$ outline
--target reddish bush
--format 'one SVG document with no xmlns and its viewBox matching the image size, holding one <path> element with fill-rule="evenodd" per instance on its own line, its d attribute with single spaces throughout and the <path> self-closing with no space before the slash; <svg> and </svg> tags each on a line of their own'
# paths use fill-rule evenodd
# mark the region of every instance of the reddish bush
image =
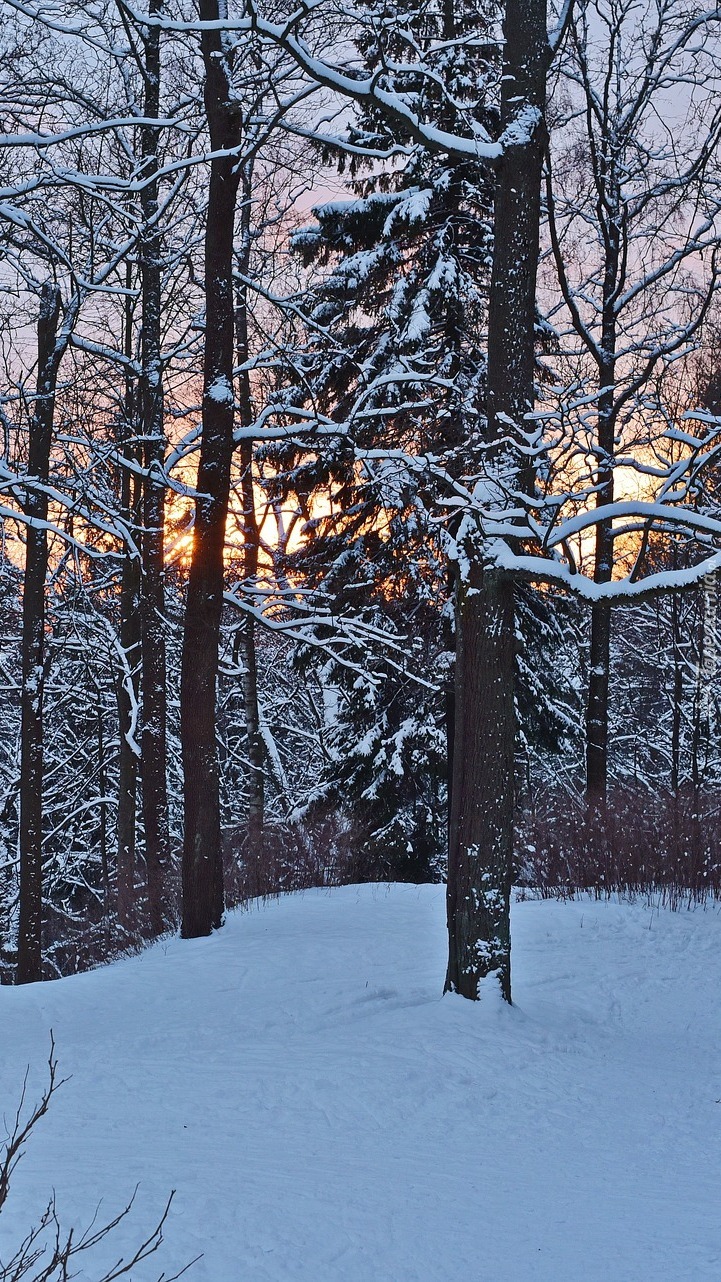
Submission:
<svg viewBox="0 0 721 1282">
<path fill-rule="evenodd" d="M 517 841 L 517 883 L 522 887 L 533 888 L 546 897 L 571 897 L 581 890 L 601 896 L 617 893 L 624 895 L 652 895 L 673 908 L 721 896 L 721 796 L 701 793 L 689 789 L 674 795 L 655 795 L 617 788 L 611 792 L 604 807 L 590 809 L 582 801 L 555 794 L 545 795 L 533 809 L 527 809 L 519 818 Z"/>
</svg>

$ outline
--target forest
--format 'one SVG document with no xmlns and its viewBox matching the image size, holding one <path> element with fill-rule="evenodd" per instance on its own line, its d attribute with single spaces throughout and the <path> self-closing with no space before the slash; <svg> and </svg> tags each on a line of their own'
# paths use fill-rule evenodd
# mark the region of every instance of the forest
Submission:
<svg viewBox="0 0 721 1282">
<path fill-rule="evenodd" d="M 719 764 L 715 732 L 718 355 L 719 79 L 716 14 L 679 3 L 599 3 L 561 12 L 554 48 L 541 4 L 509 10 L 504 81 L 499 7 L 315 8 L 281 23 L 221 6 L 5 5 L 2 68 L 2 677 L 2 980 L 23 982 L 73 972 L 178 925 L 188 937 L 219 927 L 225 904 L 304 886 L 363 880 L 440 881 L 480 897 L 456 944 L 454 989 L 478 941 L 489 944 L 487 970 L 503 968 L 510 881 L 553 889 L 665 885 L 671 898 L 718 888 Z"/>
<path fill-rule="evenodd" d="M 563 932 L 590 912 L 621 934 L 633 968 L 643 906 L 663 916 L 666 943 L 715 920 L 721 891 L 721 777 L 718 571 L 721 566 L 721 10 L 703 0 L 91 0 L 0 0 L 0 683 L 0 982 L 12 1028 L 23 986 L 93 971 L 84 983 L 113 985 L 115 974 L 153 975 L 165 948 L 181 969 L 213 954 L 233 971 L 261 933 L 248 908 L 290 933 L 277 965 L 294 970 L 293 904 L 312 932 L 319 904 L 338 905 L 338 940 L 311 960 L 327 974 L 391 945 L 369 909 L 386 887 L 400 919 L 391 968 L 418 965 L 430 992 L 478 1001 L 480 1021 L 512 1018 L 517 914 L 522 949 L 539 942 L 524 922 L 551 922 L 570 971 L 593 969 Z M 61 1018 L 50 1039 L 29 1042 L 24 1057 L 46 1071 L 23 1097 L 0 1164 L 0 1213 L 19 1157 L 54 1100 L 63 1063 Z M 249 1278 L 426 1281 L 479 1274 L 477 1259 L 445 1251 L 445 1266 L 310 1263 L 306 1274 L 243 1257 Z M 710 1257 L 636 1273 L 560 1264 L 552 1250 L 546 1275 L 521 1258 L 494 1278 L 702 1280 Z M 36 1237 L 0 1268 L 2 1282 L 53 1282 L 74 1262 L 52 1213 L 36 1232 L 58 1232 L 54 1257 L 36 1273 Z M 134 1258 L 98 1270 L 103 1282 L 126 1275 L 159 1249 L 169 1208 Z M 92 1250 L 124 1230 L 132 1205 L 89 1236 Z M 470 1015 L 443 997 L 456 1037 L 470 1036 Z M 410 893 L 435 927 L 406 922 Z M 16 1113 L 22 1064 L 3 1080 Z M 217 1008 L 232 1059 L 231 1015 Z M 207 999 L 193 970 L 196 1017 Z"/>
</svg>

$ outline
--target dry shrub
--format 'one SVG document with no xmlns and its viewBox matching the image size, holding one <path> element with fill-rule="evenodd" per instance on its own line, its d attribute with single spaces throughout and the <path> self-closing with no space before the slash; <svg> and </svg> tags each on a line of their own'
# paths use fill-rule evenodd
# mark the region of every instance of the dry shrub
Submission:
<svg viewBox="0 0 721 1282">
<path fill-rule="evenodd" d="M 639 790 L 616 788 L 610 792 L 605 806 L 589 809 L 583 802 L 558 794 L 548 794 L 519 817 L 517 840 L 517 882 L 522 888 L 533 889 L 544 897 L 572 897 L 580 891 L 597 895 L 650 896 L 673 908 L 721 898 L 721 796 L 689 789 L 674 795 L 653 795 Z"/>
<path fill-rule="evenodd" d="M 63 1228 L 58 1215 L 54 1193 L 18 1245 L 0 1260 L 0 1282 L 66 1282 L 75 1277 L 94 1277 L 96 1282 L 113 1282 L 136 1275 L 137 1267 L 160 1251 L 164 1240 L 164 1231 L 174 1194 L 170 1194 L 161 1216 L 152 1229 L 127 1256 L 116 1257 L 110 1267 L 99 1265 L 93 1268 L 96 1251 L 133 1212 L 137 1189 L 129 1201 L 109 1220 L 99 1219 L 97 1209 L 86 1228 L 79 1231 Z M 11 1193 L 12 1178 L 30 1140 L 49 1109 L 56 1093 L 67 1079 L 59 1079 L 54 1040 L 51 1035 L 47 1083 L 38 1104 L 27 1107 L 27 1074 L 21 1091 L 19 1104 L 0 1153 L 0 1216 Z M 156 1282 L 175 1282 L 188 1271 L 195 1260 L 171 1275 L 161 1273 Z"/>
</svg>

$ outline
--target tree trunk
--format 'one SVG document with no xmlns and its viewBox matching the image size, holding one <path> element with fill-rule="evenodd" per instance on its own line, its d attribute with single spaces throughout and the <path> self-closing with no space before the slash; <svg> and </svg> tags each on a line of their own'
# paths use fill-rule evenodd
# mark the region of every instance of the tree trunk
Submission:
<svg viewBox="0 0 721 1282">
<path fill-rule="evenodd" d="M 28 486 L 23 509 L 30 522 L 26 528 L 26 554 L 23 590 L 21 734 L 20 839 L 20 896 L 17 983 L 33 982 L 42 979 L 42 807 L 44 730 L 43 711 L 46 601 L 45 596 L 48 550 L 47 519 L 49 502 L 45 488 L 48 484 L 59 354 L 57 336 L 61 302 L 57 286 L 48 284 L 43 287 L 38 323 L 38 356 L 37 395 L 29 427 Z"/>
<path fill-rule="evenodd" d="M 512 584 L 500 573 L 483 565 L 482 538 L 465 581 L 458 583 L 456 613 L 456 666 L 455 733 L 447 897 L 449 949 L 446 989 L 476 1000 L 481 979 L 495 972 L 504 998 L 511 1001 L 510 946 L 510 893 L 513 857 L 514 613 Z M 495 234 L 489 315 L 488 364 L 488 441 L 520 434 L 534 401 L 536 275 L 539 249 L 540 186 L 545 137 L 544 115 L 547 70 L 550 62 L 545 0 L 507 0 L 504 25 L 505 41 L 501 113 L 503 130 L 518 121 L 517 139 L 507 146 L 496 177 Z M 496 467 L 510 467 L 518 483 L 530 489 L 534 481 L 507 443 L 499 448 Z M 535 124 L 531 132 L 525 123 L 534 111 Z"/>
<path fill-rule="evenodd" d="M 673 593 L 671 599 L 671 613 L 673 673 L 672 719 L 671 742 L 671 788 L 674 799 L 674 811 L 677 812 L 681 773 L 681 732 L 684 690 L 681 644 L 682 640 L 680 621 L 680 605 L 678 593 Z M 675 549 L 673 564 L 676 569 Z"/>
<path fill-rule="evenodd" d="M 243 625 L 240 648 L 243 662 L 243 689 L 249 770 L 248 791 L 248 848 L 256 859 L 261 859 L 264 835 L 264 750 L 259 711 L 255 619 L 248 613 Z M 240 449 L 241 487 L 243 510 L 243 577 L 247 584 L 257 579 L 259 556 L 259 533 L 255 502 L 253 474 L 253 442 L 242 441 Z M 248 298 L 246 284 L 240 279 L 236 297 L 236 343 L 238 364 L 241 368 L 238 378 L 239 425 L 249 427 L 253 417 L 249 370 L 242 368 L 249 356 L 248 328 Z M 243 198 L 240 214 L 240 244 L 238 266 L 241 276 L 247 275 L 250 263 L 252 164 L 243 169 Z"/>
<path fill-rule="evenodd" d="M 119 772 L 119 791 L 117 821 L 117 915 L 121 926 L 131 933 L 135 927 L 135 882 L 138 755 L 130 738 L 133 716 L 133 705 L 138 706 L 138 678 L 140 643 L 139 613 L 140 577 L 138 561 L 127 554 L 124 561 L 121 588 L 121 610 L 120 643 L 125 655 L 129 671 L 121 674 L 118 683 L 118 702 L 120 729 Z"/>
<path fill-rule="evenodd" d="M 117 823 L 117 915 L 121 926 L 131 932 L 135 927 L 135 891 L 138 750 L 131 734 L 135 709 L 139 706 L 139 678 L 141 649 L 140 608 L 141 575 L 139 557 L 129 549 L 124 556 L 120 592 L 120 644 L 125 656 L 125 669 L 120 675 L 117 688 L 120 739 L 119 750 L 119 785 Z M 130 465 L 142 463 L 135 423 L 135 399 L 132 379 L 127 376 L 120 445 L 121 455 Z M 141 483 L 132 465 L 121 469 L 120 492 L 122 515 L 135 535 L 140 522 Z M 126 276 L 127 296 L 125 316 L 125 356 L 132 358 L 132 301 L 129 293 L 132 283 L 131 268 L 128 264 Z"/>
<path fill-rule="evenodd" d="M 591 809 L 600 812 L 606 803 L 608 775 L 608 724 L 611 624 L 611 607 L 603 602 L 591 607 L 591 631 L 589 661 L 590 665 L 586 725 L 586 760 L 587 774 L 586 789 L 587 801 Z M 597 528 L 597 537 L 601 528 L 600 524 Z"/>
<path fill-rule="evenodd" d="M 218 760 L 216 742 L 216 696 L 220 627 L 224 588 L 223 560 L 233 447 L 234 409 L 233 380 L 234 334 L 233 256 L 234 221 L 238 184 L 237 161 L 229 156 L 216 156 L 211 163 L 208 211 L 205 240 L 205 286 L 206 304 L 202 430 L 192 555 L 185 617 L 181 687 L 181 731 L 184 777 L 185 826 L 183 856 L 183 904 L 182 933 L 185 938 L 205 935 L 221 925 L 224 909 Z M 230 74 L 219 31 L 204 30 L 201 40 L 205 69 L 205 103 L 213 151 L 237 148 L 241 132 L 238 105 L 231 102 Z M 215 22 L 220 16 L 218 0 L 200 0 L 200 19 Z"/>
<path fill-rule="evenodd" d="M 513 584 L 476 564 L 471 569 L 469 582 L 459 585 L 457 600 L 457 627 L 454 767 L 451 806 L 447 906 L 448 910 L 449 960 L 445 989 L 476 999 L 480 979 L 496 971 L 504 998 L 510 1002 L 510 901 L 513 847 L 513 760 L 515 729 L 513 698 Z"/>
<path fill-rule="evenodd" d="M 604 289 L 602 341 L 603 363 L 599 365 L 599 397 L 597 441 L 596 505 L 600 507 L 612 503 L 614 498 L 616 339 L 615 301 L 619 264 L 619 236 L 617 202 L 610 207 L 617 215 L 609 218 Z M 586 722 L 587 802 L 592 809 L 600 811 L 606 804 L 608 775 L 608 726 L 612 614 L 610 604 L 601 602 L 593 605 L 591 611 L 590 664 Z M 598 521 L 595 532 L 594 582 L 602 584 L 610 582 L 613 572 L 613 530 L 611 521 Z"/>
<path fill-rule="evenodd" d="M 243 623 L 241 646 L 243 665 L 243 676 L 242 680 L 249 769 L 248 834 L 248 843 L 257 858 L 261 856 L 264 837 L 264 799 L 265 791 L 264 750 L 260 723 L 256 645 L 256 625 L 252 615 L 247 615 Z M 241 465 L 250 472 L 252 462 L 245 463 L 241 453 Z"/>
<path fill-rule="evenodd" d="M 166 650 L 164 628 L 165 596 L 164 531 L 165 513 L 165 481 L 163 471 L 165 452 L 161 347 L 161 260 L 162 238 L 157 224 L 158 206 L 158 130 L 149 124 L 142 129 L 143 175 L 146 181 L 140 193 L 144 228 L 141 240 L 140 264 L 142 305 L 142 335 L 140 404 L 144 467 L 141 601 L 142 713 L 141 767 L 150 934 L 159 936 L 171 923 L 167 883 L 170 858 L 167 782 Z M 150 26 L 144 38 L 145 119 L 155 119 L 159 116 L 160 74 L 160 27 Z M 149 0 L 149 15 L 156 16 L 162 12 L 164 0 Z"/>
<path fill-rule="evenodd" d="M 625 255 L 622 251 L 622 222 L 619 157 L 623 152 L 623 143 L 617 133 L 617 118 L 607 98 L 603 104 L 603 134 L 601 146 L 593 157 L 597 196 L 597 213 L 603 235 L 604 249 L 600 351 L 594 353 L 597 363 L 599 388 L 596 452 L 596 506 L 602 507 L 612 503 L 614 498 L 615 435 L 617 418 L 616 393 L 617 304 L 625 272 Z M 601 602 L 593 605 L 591 611 L 589 682 L 586 716 L 586 797 L 589 809 L 601 815 L 606 805 L 608 777 L 609 699 L 612 616 L 610 604 Z M 605 585 L 612 580 L 614 556 L 613 527 L 611 521 L 600 521 L 595 528 L 594 582 Z"/>
<path fill-rule="evenodd" d="M 103 893 L 103 919 L 106 933 L 109 927 L 110 909 L 110 886 L 108 856 L 107 782 L 107 763 L 105 745 L 105 733 L 101 693 L 98 685 L 96 710 L 97 724 L 98 784 L 100 795 L 99 811 L 100 831 L 100 852 Z"/>
</svg>

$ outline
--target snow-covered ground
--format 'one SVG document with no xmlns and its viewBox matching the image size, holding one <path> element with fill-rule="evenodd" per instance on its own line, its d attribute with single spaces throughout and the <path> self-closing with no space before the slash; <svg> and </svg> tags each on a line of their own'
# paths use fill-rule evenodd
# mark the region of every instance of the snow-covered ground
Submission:
<svg viewBox="0 0 721 1282">
<path fill-rule="evenodd" d="M 199 1282 L 697 1282 L 721 1279 L 721 916 L 713 910 L 676 914 L 614 904 L 526 902 L 514 907 L 515 1009 L 506 1008 L 492 994 L 481 1005 L 439 995 L 444 967 L 444 907 L 441 887 L 352 887 L 291 897 L 232 917 L 212 940 L 161 944 L 143 955 L 76 978 L 23 989 L 0 989 L 0 1105 L 10 1114 L 26 1062 L 32 1062 L 31 1095 L 39 1091 L 52 1026 L 62 1071 L 71 1074 L 27 1152 L 0 1228 L 0 1257 L 56 1187 L 63 1221 L 86 1223 L 100 1198 L 108 1215 L 141 1182 L 134 1220 L 121 1226 L 124 1245 L 152 1224 L 172 1186 L 178 1190 L 163 1250 L 143 1278 L 205 1252 L 189 1276 Z"/>
</svg>

